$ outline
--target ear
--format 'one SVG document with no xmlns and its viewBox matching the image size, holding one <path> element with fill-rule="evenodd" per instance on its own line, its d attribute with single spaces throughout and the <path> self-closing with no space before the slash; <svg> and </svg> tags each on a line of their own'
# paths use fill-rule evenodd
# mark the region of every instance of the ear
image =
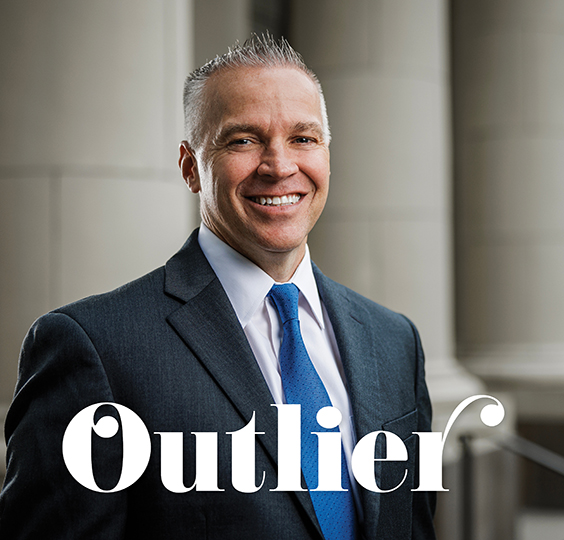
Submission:
<svg viewBox="0 0 564 540">
<path fill-rule="evenodd" d="M 179 145 L 180 154 L 178 163 L 183 177 L 189 189 L 194 193 L 198 193 L 201 189 L 198 167 L 195 153 L 186 140 L 183 140 Z"/>
</svg>

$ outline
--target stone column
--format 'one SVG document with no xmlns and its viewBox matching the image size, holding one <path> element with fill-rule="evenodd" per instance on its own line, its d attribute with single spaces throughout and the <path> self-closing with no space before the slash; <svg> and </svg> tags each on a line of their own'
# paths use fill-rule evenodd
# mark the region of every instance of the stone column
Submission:
<svg viewBox="0 0 564 540">
<path fill-rule="evenodd" d="M 250 36 L 252 25 L 252 16 L 253 8 L 251 0 L 194 0 L 194 16 L 196 23 L 194 28 L 195 40 L 194 51 L 195 65 L 200 66 L 217 55 L 222 54 L 237 41 L 243 42 Z"/>
<path fill-rule="evenodd" d="M 469 369 L 487 380 L 490 386 L 509 388 L 516 391 L 519 414 L 564 419 L 564 200 L 564 1 L 526 0 L 519 2 L 470 2 L 455 0 L 453 6 L 455 76 L 454 83 L 456 134 L 457 249 L 459 342 L 460 351 Z"/>
<path fill-rule="evenodd" d="M 0 69 L 3 81 L 0 93 L 0 373 L 0 407 L 4 408 L 11 400 L 15 382 L 18 351 L 25 333 L 35 318 L 52 308 L 87 295 L 109 290 L 160 265 L 182 245 L 197 214 L 176 166 L 178 142 L 183 138 L 181 96 L 183 78 L 191 67 L 192 11 L 191 0 L 129 0 L 92 2 L 71 0 L 3 0 L 0 9 Z M 0 470 L 5 454 L 0 450 Z"/>
<path fill-rule="evenodd" d="M 339 2 L 324 1 L 294 2 L 294 31 L 292 41 L 318 75 L 325 92 L 333 138 L 331 146 L 332 182 L 327 209 L 309 239 L 314 259 L 329 276 L 374 300 L 410 317 L 419 328 L 427 358 L 427 378 L 435 410 L 436 429 L 442 430 L 451 411 L 463 399 L 480 391 L 480 384 L 460 367 L 454 355 L 452 288 L 453 284 L 451 236 L 451 160 L 449 62 L 447 35 L 447 2 L 443 0 L 391 0 Z"/>
</svg>

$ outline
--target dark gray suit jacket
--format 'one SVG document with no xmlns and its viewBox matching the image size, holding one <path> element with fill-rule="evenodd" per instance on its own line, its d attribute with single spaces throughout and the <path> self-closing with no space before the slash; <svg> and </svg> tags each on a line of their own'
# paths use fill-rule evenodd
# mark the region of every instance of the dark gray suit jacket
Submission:
<svg viewBox="0 0 564 540">
<path fill-rule="evenodd" d="M 276 485 L 277 410 L 243 331 L 222 286 L 199 248 L 196 231 L 176 255 L 159 269 L 112 292 L 84 299 L 41 317 L 31 329 L 23 345 L 16 394 L 6 421 L 8 473 L 0 501 L 0 537 L 4 540 L 29 538 L 70 539 L 246 539 L 301 540 L 322 538 L 308 492 L 270 492 Z M 386 463 L 375 467 L 379 485 L 384 488 L 397 485 L 407 465 L 410 477 L 400 489 L 382 496 L 361 488 L 365 539 L 433 539 L 434 493 L 413 493 L 417 438 L 411 432 L 430 430 L 431 409 L 424 379 L 423 356 L 417 332 L 407 319 L 368 300 L 325 277 L 314 267 L 318 288 L 333 325 L 345 371 L 354 417 L 357 439 L 379 429 L 395 432 L 407 442 L 409 463 Z M 127 490 L 111 494 L 88 491 L 71 477 L 62 461 L 61 442 L 68 423 L 84 406 L 107 401 L 126 405 L 140 416 L 151 434 L 152 450 L 150 462 L 143 476 Z M 195 469 L 195 438 L 190 432 L 219 432 L 219 486 L 224 492 L 169 493 L 160 480 L 160 439 L 154 432 L 184 432 L 184 475 L 186 487 L 193 484 Z M 246 425 L 255 411 L 257 430 L 256 459 L 257 479 L 264 470 L 267 478 L 261 490 L 252 494 L 239 493 L 231 485 L 231 450 L 229 433 Z M 121 463 L 121 449 L 107 441 L 96 443 L 94 468 L 99 487 L 112 488 L 121 472 L 111 462 Z"/>
</svg>

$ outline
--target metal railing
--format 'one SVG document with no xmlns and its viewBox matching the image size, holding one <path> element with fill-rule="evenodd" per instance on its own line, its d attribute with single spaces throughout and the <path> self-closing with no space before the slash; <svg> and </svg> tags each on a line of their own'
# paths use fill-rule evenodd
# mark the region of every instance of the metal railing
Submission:
<svg viewBox="0 0 564 540">
<path fill-rule="evenodd" d="M 564 476 L 564 457 L 535 443 L 514 434 L 508 434 L 489 436 L 475 435 L 468 433 L 458 437 L 462 447 L 462 525 L 463 529 L 462 540 L 474 540 L 474 477 L 474 456 L 472 448 L 473 442 L 477 440 L 486 440 L 501 449 L 508 451 L 525 458 L 560 475 Z"/>
</svg>

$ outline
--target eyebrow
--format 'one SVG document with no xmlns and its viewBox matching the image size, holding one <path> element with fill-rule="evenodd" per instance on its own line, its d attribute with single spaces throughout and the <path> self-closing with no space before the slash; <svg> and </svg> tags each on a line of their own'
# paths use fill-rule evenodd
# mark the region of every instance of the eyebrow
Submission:
<svg viewBox="0 0 564 540">
<path fill-rule="evenodd" d="M 257 133 L 261 131 L 256 125 L 248 124 L 227 124 L 215 138 L 214 142 L 218 143 L 226 140 L 230 138 L 233 134 L 238 133 Z"/>
<path fill-rule="evenodd" d="M 312 131 L 319 135 L 322 139 L 324 136 L 323 129 L 320 123 L 316 122 L 299 122 L 295 124 L 293 130 L 297 132 Z"/>
<path fill-rule="evenodd" d="M 237 133 L 244 133 L 261 134 L 264 130 L 260 127 L 254 124 L 238 123 L 227 124 L 215 138 L 214 141 L 217 144 L 223 142 L 228 139 L 233 135 Z M 322 140 L 324 137 L 322 126 L 317 122 L 297 122 L 292 128 L 292 132 L 300 133 L 310 131 L 316 133 Z"/>
</svg>

